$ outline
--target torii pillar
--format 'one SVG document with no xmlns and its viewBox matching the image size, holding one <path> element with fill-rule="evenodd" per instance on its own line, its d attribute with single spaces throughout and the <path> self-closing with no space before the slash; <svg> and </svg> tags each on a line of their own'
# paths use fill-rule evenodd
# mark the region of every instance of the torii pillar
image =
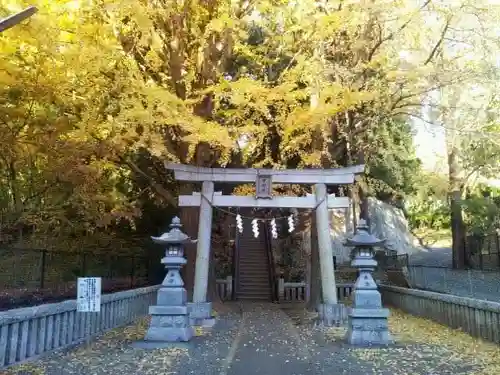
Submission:
<svg viewBox="0 0 500 375">
<path fill-rule="evenodd" d="M 188 307 L 192 324 L 197 326 L 212 327 L 215 323 L 215 319 L 212 313 L 212 303 L 207 299 L 209 276 L 210 260 L 212 223 L 213 209 L 211 205 L 214 195 L 214 182 L 205 180 L 202 184 L 202 190 L 200 196 L 198 238 L 195 268 L 195 276 L 193 294 L 193 301 L 188 303 Z"/>
<path fill-rule="evenodd" d="M 315 184 L 315 196 L 317 204 L 316 213 L 316 223 L 318 234 L 318 242 L 320 265 L 322 285 L 327 287 L 323 289 L 323 303 L 326 305 L 337 305 L 337 292 L 333 261 L 333 251 L 332 240 L 330 234 L 330 227 L 327 200 L 328 198 L 326 184 Z"/>
<path fill-rule="evenodd" d="M 345 312 L 343 305 L 338 305 L 337 291 L 333 258 L 333 252 L 332 239 L 330 233 L 330 219 L 328 209 L 328 197 L 326 184 L 314 184 L 314 194 L 309 195 L 315 197 L 316 207 L 315 211 L 320 271 L 322 290 L 322 303 L 317 307 L 320 322 L 327 326 L 338 325 L 342 323 Z M 335 195 L 331 195 L 331 200 Z"/>
</svg>

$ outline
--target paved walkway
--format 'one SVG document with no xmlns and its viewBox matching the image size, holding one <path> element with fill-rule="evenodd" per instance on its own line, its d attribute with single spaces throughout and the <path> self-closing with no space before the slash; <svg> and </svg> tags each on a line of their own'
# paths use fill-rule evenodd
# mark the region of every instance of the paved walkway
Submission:
<svg viewBox="0 0 500 375">
<path fill-rule="evenodd" d="M 141 320 L 137 325 L 115 330 L 105 335 L 88 347 L 84 346 L 64 353 L 56 353 L 37 362 L 13 369 L 6 374 L 41 375 L 100 375 L 109 374 L 138 375 L 194 374 L 199 375 L 331 375 L 336 374 L 367 375 L 371 374 L 388 375 L 408 374 L 420 375 L 470 374 L 478 367 L 445 346 L 407 343 L 384 349 L 358 349 L 349 346 L 343 342 L 344 329 L 322 329 L 313 327 L 310 318 L 304 310 L 285 311 L 271 304 L 234 305 L 234 310 L 222 314 L 214 330 L 194 338 L 188 349 L 183 348 L 149 351 L 131 348 L 130 342 L 142 338 L 147 324 L 146 319 Z"/>
</svg>

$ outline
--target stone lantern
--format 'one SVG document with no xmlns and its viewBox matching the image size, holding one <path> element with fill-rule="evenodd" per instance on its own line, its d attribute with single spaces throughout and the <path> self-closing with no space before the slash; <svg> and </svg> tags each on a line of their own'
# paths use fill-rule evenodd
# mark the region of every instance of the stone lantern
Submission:
<svg viewBox="0 0 500 375">
<path fill-rule="evenodd" d="M 160 260 L 167 270 L 167 274 L 157 294 L 157 304 L 149 307 L 149 313 L 151 317 L 150 325 L 145 336 L 145 341 L 142 346 L 153 348 L 162 347 L 167 343 L 178 342 L 187 342 L 193 337 L 193 328 L 190 324 L 187 302 L 187 294 L 181 277 L 179 271 L 187 262 L 184 256 L 184 244 L 196 242 L 192 240 L 184 233 L 180 229 L 182 226 L 178 217 L 174 217 L 170 226 L 171 230 L 163 234 L 159 237 L 152 237 L 153 242 L 166 247 L 165 257 Z"/>
<path fill-rule="evenodd" d="M 359 270 L 358 278 L 354 286 L 353 299 L 353 305 L 349 315 L 347 336 L 347 340 L 350 344 L 359 346 L 382 345 L 389 345 L 392 341 L 388 328 L 388 323 L 389 309 L 382 308 L 381 295 L 373 278 L 372 274 L 378 264 L 374 259 L 374 247 L 383 245 L 386 240 L 381 240 L 370 234 L 369 228 L 364 220 L 360 220 L 355 235 L 346 241 L 345 246 L 354 247 L 354 258 L 350 265 Z"/>
</svg>

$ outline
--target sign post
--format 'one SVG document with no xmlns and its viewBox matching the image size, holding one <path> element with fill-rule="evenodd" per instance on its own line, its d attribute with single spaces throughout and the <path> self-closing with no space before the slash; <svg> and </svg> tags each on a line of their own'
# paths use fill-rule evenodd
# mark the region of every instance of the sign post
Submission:
<svg viewBox="0 0 500 375">
<path fill-rule="evenodd" d="M 100 312 L 101 300 L 101 277 L 82 277 L 77 279 L 77 312 L 84 313 L 89 313 Z M 85 319 L 86 337 L 87 346 L 90 342 L 91 332 L 91 319 L 89 319 L 87 324 Z"/>
</svg>

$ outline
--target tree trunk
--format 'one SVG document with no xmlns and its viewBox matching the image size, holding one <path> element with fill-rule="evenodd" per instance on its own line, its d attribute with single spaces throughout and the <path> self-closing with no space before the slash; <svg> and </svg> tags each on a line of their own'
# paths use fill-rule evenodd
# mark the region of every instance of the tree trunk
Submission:
<svg viewBox="0 0 500 375">
<path fill-rule="evenodd" d="M 371 228 L 371 224 L 370 220 L 368 204 L 368 198 L 367 196 L 361 187 L 358 189 L 359 211 L 359 219 L 365 220 L 366 224 L 369 228 Z"/>
<path fill-rule="evenodd" d="M 369 213 L 369 201 L 368 203 L 369 192 L 368 183 L 365 176 L 360 176 L 361 181 L 357 184 L 358 186 L 358 197 L 360 206 L 359 218 L 365 220 L 366 224 L 371 232 L 371 219 Z M 364 151 L 360 150 L 356 155 L 357 163 L 361 164 L 365 164 L 365 158 Z M 356 230 L 356 226 L 354 229 Z"/>
<path fill-rule="evenodd" d="M 321 302 L 322 291 L 321 280 L 321 276 L 319 256 L 319 252 L 316 221 L 315 215 L 311 215 L 311 219 L 310 234 L 311 238 L 310 242 L 311 246 L 310 255 L 311 259 L 310 294 L 309 300 L 307 305 L 307 309 L 311 311 L 315 311 Z"/>
<path fill-rule="evenodd" d="M 452 250 L 452 256 L 453 268 L 461 269 L 469 265 L 468 258 L 465 253 L 465 227 L 462 214 L 461 201 L 462 186 L 461 171 L 459 160 L 458 149 L 455 145 L 450 145 L 448 153 L 449 181 L 449 194 L 451 213 Z"/>
</svg>

